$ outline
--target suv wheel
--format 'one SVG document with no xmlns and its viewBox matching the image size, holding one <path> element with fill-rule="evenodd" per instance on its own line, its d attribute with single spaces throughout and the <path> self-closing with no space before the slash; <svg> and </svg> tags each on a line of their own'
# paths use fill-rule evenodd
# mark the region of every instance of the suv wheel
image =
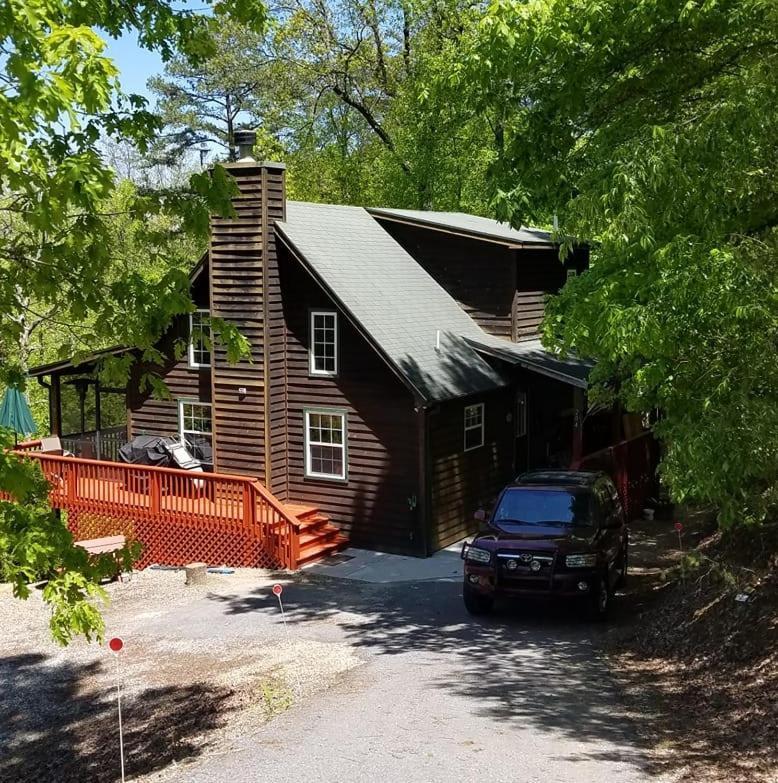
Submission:
<svg viewBox="0 0 778 783">
<path fill-rule="evenodd" d="M 600 577 L 597 581 L 593 589 L 590 597 L 591 605 L 591 612 L 593 619 L 602 620 L 606 618 L 608 613 L 610 602 L 610 591 L 608 587 L 608 583 L 606 577 Z"/>
<path fill-rule="evenodd" d="M 620 557 L 619 564 L 615 586 L 617 588 L 622 588 L 626 585 L 628 568 L 628 542 L 625 538 L 623 550 Z"/>
<path fill-rule="evenodd" d="M 465 607 L 469 614 L 476 616 L 489 614 L 492 610 L 494 605 L 494 598 L 475 592 L 466 582 L 463 587 L 463 598 Z"/>
</svg>

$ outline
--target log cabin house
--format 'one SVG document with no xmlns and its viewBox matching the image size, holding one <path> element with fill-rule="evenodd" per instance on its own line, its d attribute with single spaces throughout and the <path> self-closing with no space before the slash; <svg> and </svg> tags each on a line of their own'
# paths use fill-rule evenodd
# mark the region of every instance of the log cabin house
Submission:
<svg viewBox="0 0 778 783">
<path fill-rule="evenodd" d="M 328 554 L 344 543 L 390 552 L 426 556 L 463 538 L 472 529 L 473 511 L 488 503 L 516 473 L 542 466 L 567 466 L 624 439 L 626 419 L 614 411 L 588 411 L 586 396 L 588 363 L 547 353 L 541 346 L 538 331 L 547 297 L 588 266 L 588 248 L 581 246 L 561 262 L 559 248 L 544 230 L 514 229 L 489 219 L 464 214 L 288 202 L 283 164 L 258 162 L 246 155 L 227 167 L 239 185 L 235 219 L 212 218 L 209 248 L 190 276 L 196 312 L 176 323 L 161 345 L 168 363 L 155 369 L 166 381 L 172 398 L 160 399 L 139 390 L 136 377 L 126 389 L 102 389 L 92 373 L 97 363 L 62 362 L 36 368 L 30 373 L 50 388 L 51 427 L 77 455 L 115 459 L 115 444 L 144 433 L 206 440 L 212 449 L 211 471 L 256 479 L 283 505 L 310 519 L 325 520 L 303 544 L 298 563 Z M 251 360 L 230 365 L 222 348 L 196 339 L 211 314 L 235 324 L 251 342 Z M 80 434 L 63 432 L 62 398 L 68 385 L 79 390 L 81 406 Z M 127 419 L 111 430 L 101 418 L 105 395 L 118 395 Z M 175 337 L 189 338 L 189 353 L 178 360 L 171 349 Z M 93 421 L 84 422 L 84 398 L 94 392 Z"/>
</svg>

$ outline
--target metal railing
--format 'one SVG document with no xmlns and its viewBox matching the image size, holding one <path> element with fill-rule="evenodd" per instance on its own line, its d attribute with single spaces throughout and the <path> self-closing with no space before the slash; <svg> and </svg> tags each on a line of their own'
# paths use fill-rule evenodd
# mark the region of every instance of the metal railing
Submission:
<svg viewBox="0 0 778 783">
<path fill-rule="evenodd" d="M 127 432 L 125 426 L 75 433 L 60 436 L 63 448 L 78 457 L 100 460 L 119 461 L 118 451 L 127 441 Z"/>
</svg>

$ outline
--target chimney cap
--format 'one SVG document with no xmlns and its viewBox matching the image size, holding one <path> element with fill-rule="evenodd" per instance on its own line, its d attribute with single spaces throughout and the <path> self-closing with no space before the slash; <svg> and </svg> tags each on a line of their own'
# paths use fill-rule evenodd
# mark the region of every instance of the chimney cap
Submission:
<svg viewBox="0 0 778 783">
<path fill-rule="evenodd" d="M 238 149 L 238 156 L 240 160 L 252 157 L 253 148 L 256 142 L 256 131 L 250 129 L 236 130 L 233 135 L 234 142 Z"/>
</svg>

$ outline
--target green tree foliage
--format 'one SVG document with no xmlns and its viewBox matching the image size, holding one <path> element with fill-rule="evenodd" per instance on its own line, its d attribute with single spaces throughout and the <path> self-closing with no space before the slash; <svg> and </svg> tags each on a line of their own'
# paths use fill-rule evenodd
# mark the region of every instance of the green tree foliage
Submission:
<svg viewBox="0 0 778 783">
<path fill-rule="evenodd" d="M 118 554 L 118 559 L 113 555 L 89 556 L 86 550 L 73 546 L 73 539 L 66 527 L 48 505 L 47 498 L 50 487 L 35 463 L 19 459 L 7 449 L 13 442 L 0 432 L 0 473 L 3 483 L 3 493 L 0 497 L 0 579 L 12 583 L 15 597 L 27 599 L 33 589 L 41 589 L 41 599 L 51 607 L 50 627 L 54 640 L 65 645 L 76 635 L 83 635 L 89 640 L 102 637 L 104 625 L 96 602 L 106 599 L 105 591 L 99 586 L 102 580 L 116 574 L 118 570 L 129 569 L 139 554 L 139 546 L 134 543 Z M 40 588 L 30 586 L 38 580 L 46 580 Z"/>
<path fill-rule="evenodd" d="M 233 133 L 252 117 L 256 117 L 263 110 L 263 99 L 269 90 L 266 81 L 272 70 L 263 50 L 263 36 L 239 23 L 225 22 L 215 32 L 216 47 L 214 57 L 194 63 L 184 55 L 178 55 L 166 64 L 164 76 L 156 76 L 149 80 L 148 86 L 157 97 L 157 112 L 168 131 L 155 143 L 152 154 L 155 159 L 171 162 L 195 147 L 217 147 L 224 158 L 232 158 L 234 154 Z"/>
<path fill-rule="evenodd" d="M 104 42 L 97 30 L 112 37 L 135 30 L 143 47 L 158 50 L 167 61 L 178 51 L 196 62 L 215 53 L 213 33 L 229 17 L 258 32 L 264 24 L 264 8 L 252 0 L 225 0 L 211 4 L 209 14 L 178 10 L 175 4 L 159 0 L 127 4 L 62 0 L 27 0 L 23 3 L 0 1 L 0 55 L 4 68 L 0 81 L 0 212 L 3 222 L 0 243 L 0 345 L 4 352 L 0 382 L 22 386 L 26 344 L 35 321 L 59 324 L 65 331 L 73 324 L 86 324 L 86 330 L 71 333 L 75 354 L 87 353 L 110 339 L 140 348 L 142 356 L 154 358 L 153 344 L 174 316 L 192 310 L 186 274 L 173 267 L 158 274 L 151 297 L 147 274 L 114 265 L 118 211 L 135 223 L 135 241 L 147 248 L 168 240 L 171 231 L 203 235 L 209 210 L 228 215 L 234 184 L 223 169 L 191 176 L 188 189 L 117 194 L 115 175 L 101 155 L 100 139 L 112 139 L 146 149 L 158 130 L 158 120 L 146 110 L 144 99 L 121 94 L 115 66 L 104 54 Z M 0 460 L 0 491 L 20 500 L 22 505 L 0 505 L 0 553 L 5 577 L 15 583 L 17 595 L 24 596 L 23 582 L 35 573 L 55 574 L 43 597 L 53 605 L 55 637 L 66 642 L 70 632 L 100 634 L 99 616 L 87 606 L 100 570 L 75 549 L 61 524 L 44 508 L 45 492 L 33 469 L 2 450 Z M 245 350 L 245 340 L 219 323 L 215 327 L 233 355 Z M 120 362 L 104 369 L 115 382 L 127 377 L 128 366 Z"/>
<path fill-rule="evenodd" d="M 271 5 L 269 31 L 263 36 L 225 29 L 216 55 L 195 68 L 173 61 L 150 84 L 161 98 L 160 110 L 171 149 L 180 151 L 204 139 L 225 148 L 236 124 L 259 127 L 258 157 L 281 158 L 288 164 L 290 197 L 315 201 L 489 211 L 484 183 L 487 165 L 493 161 L 499 130 L 487 114 L 477 116 L 455 96 L 430 91 L 428 86 L 457 54 L 462 38 L 474 25 L 478 11 L 459 1 L 409 3 L 392 0 L 330 0 L 295 0 Z"/>
<path fill-rule="evenodd" d="M 778 493 L 778 263 L 778 35 L 778 5 L 764 0 L 649 0 L 635 4 L 608 0 L 539 0 L 529 3 L 501 0 L 491 5 L 462 61 L 450 68 L 442 89 L 461 91 L 475 111 L 505 109 L 505 144 L 491 172 L 494 198 L 501 215 L 516 222 L 541 212 L 557 212 L 564 233 L 596 240 L 592 271 L 569 283 L 551 305 L 544 332 L 549 343 L 597 359 L 594 379 L 601 395 L 618 395 L 631 410 L 661 410 L 656 430 L 666 447 L 662 473 L 676 499 L 716 503 L 723 523 L 762 519 Z"/>
</svg>

